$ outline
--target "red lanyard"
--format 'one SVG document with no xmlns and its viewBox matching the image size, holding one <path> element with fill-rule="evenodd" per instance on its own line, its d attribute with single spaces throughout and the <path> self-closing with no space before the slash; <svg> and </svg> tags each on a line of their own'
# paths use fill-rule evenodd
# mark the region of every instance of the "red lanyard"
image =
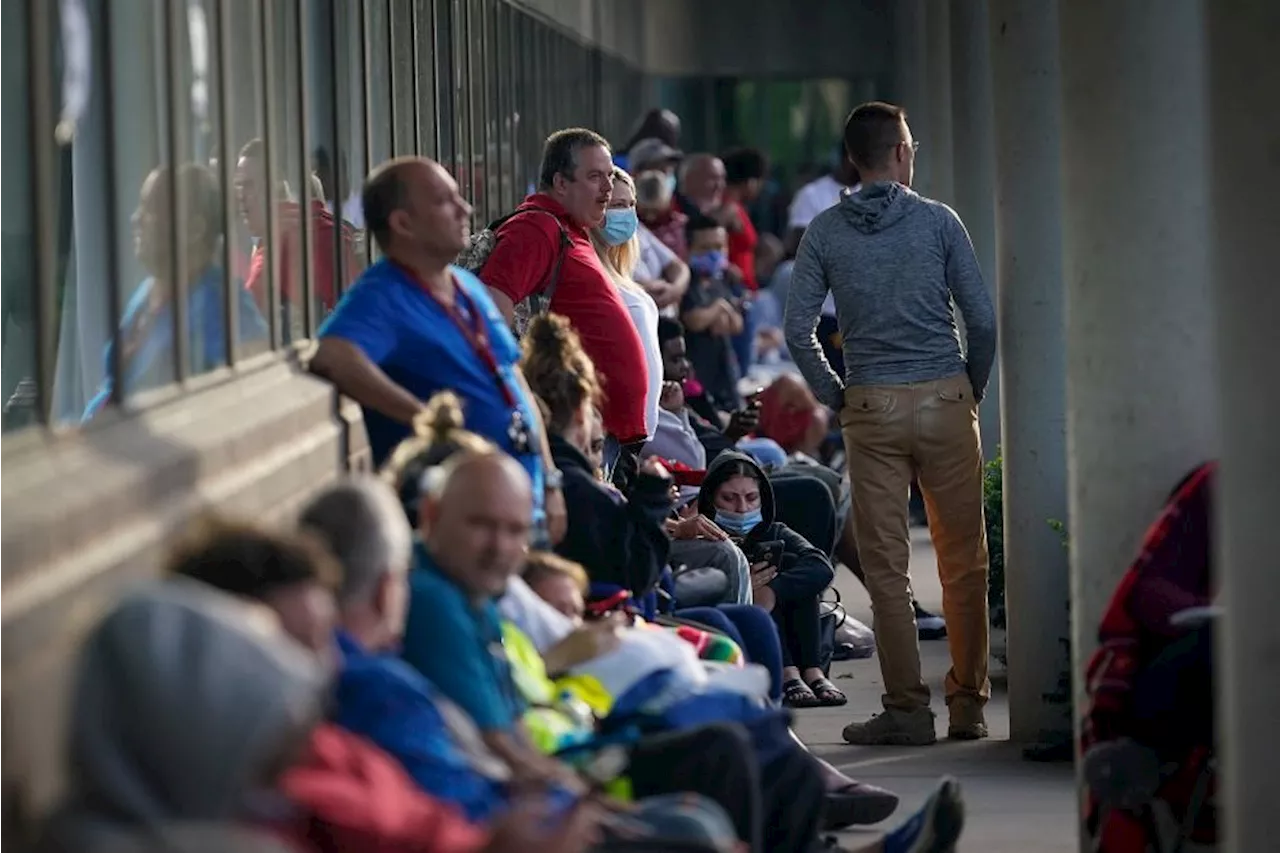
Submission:
<svg viewBox="0 0 1280 853">
<path fill-rule="evenodd" d="M 444 312 L 470 345 L 476 355 L 492 374 L 508 408 L 515 410 L 518 406 L 518 401 L 502 373 L 489 341 L 484 317 L 478 305 L 469 297 L 450 273 L 450 280 L 454 289 L 454 305 L 445 305 L 416 274 L 408 268 L 397 264 L 401 272 L 420 289 L 423 294 Z M 466 309 L 466 315 L 459 309 L 459 305 Z"/>
</svg>

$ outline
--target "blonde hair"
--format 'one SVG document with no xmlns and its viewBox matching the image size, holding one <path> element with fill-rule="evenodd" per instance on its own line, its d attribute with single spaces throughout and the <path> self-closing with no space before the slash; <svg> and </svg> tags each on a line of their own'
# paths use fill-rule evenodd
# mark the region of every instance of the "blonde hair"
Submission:
<svg viewBox="0 0 1280 853">
<path fill-rule="evenodd" d="M 396 447 L 380 471 L 380 477 L 395 489 L 407 511 L 410 503 L 415 503 L 423 493 L 441 490 L 455 468 L 463 462 L 476 457 L 497 455 L 501 452 L 493 442 L 464 428 L 463 409 L 461 399 L 452 391 L 443 391 L 432 396 L 421 413 L 414 418 L 412 425 L 413 434 Z"/>
<path fill-rule="evenodd" d="M 618 246 L 610 246 L 602 239 L 599 229 L 592 229 L 591 237 L 603 267 L 618 288 L 635 292 L 643 292 L 642 288 L 632 277 L 640 256 L 640 246 L 638 233 L 633 235 L 630 240 Z M 619 167 L 614 166 L 612 175 L 615 182 L 622 182 L 630 188 L 635 199 L 636 185 L 631 175 Z"/>
</svg>

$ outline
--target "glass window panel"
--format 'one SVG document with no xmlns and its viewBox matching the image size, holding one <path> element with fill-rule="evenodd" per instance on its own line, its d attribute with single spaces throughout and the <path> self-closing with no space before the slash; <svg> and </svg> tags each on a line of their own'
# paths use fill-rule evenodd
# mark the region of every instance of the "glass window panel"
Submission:
<svg viewBox="0 0 1280 853">
<path fill-rule="evenodd" d="M 418 83 L 415 74 L 415 54 L 413 22 L 415 0 L 390 0 L 389 19 L 391 46 L 391 79 L 394 110 L 394 129 L 393 149 L 396 156 L 418 153 L 416 93 Z"/>
<path fill-rule="evenodd" d="M 310 209 L 308 197 L 316 193 L 311 180 L 311 155 L 304 149 L 302 80 L 303 36 L 298 0 L 270 0 L 272 51 L 271 77 L 275 122 L 271 141 L 276 175 L 275 224 L 278 250 L 272 255 L 279 284 L 281 337 L 285 344 L 309 337 L 316 313 L 314 278 L 309 278 L 318 262 L 321 270 L 332 269 L 332 251 L 317 258 L 315 220 L 319 213 Z M 333 286 L 330 280 L 325 290 L 332 302 Z"/>
<path fill-rule="evenodd" d="M 415 72 L 418 81 L 416 90 L 418 102 L 418 130 L 421 154 L 437 160 L 440 156 L 438 138 L 439 119 L 437 101 L 436 61 L 435 44 L 433 38 L 433 3 L 429 0 L 413 0 L 413 20 Z"/>
<path fill-rule="evenodd" d="M 391 86 L 391 61 L 389 0 L 364 0 L 366 11 L 365 46 L 367 66 L 369 70 L 368 88 L 370 152 L 369 169 L 375 167 L 393 157 L 393 125 L 398 122 L 398 116 L 393 116 L 393 104 Z"/>
<path fill-rule="evenodd" d="M 8 11 L 0 38 L 3 87 L 0 115 L 0 212 L 0 278 L 3 288 L 0 299 L 0 399 L 3 403 L 3 430 L 8 431 L 40 422 L 37 397 L 36 290 L 35 265 L 31 250 L 35 243 L 35 225 L 32 212 L 30 139 L 31 125 L 27 4 L 21 2 Z"/>
<path fill-rule="evenodd" d="M 458 128 L 454 65 L 456 53 L 453 38 L 453 0 L 433 0 L 435 19 L 434 41 L 435 45 L 434 62 L 438 112 L 438 162 L 456 175 L 456 154 L 458 143 Z"/>
</svg>

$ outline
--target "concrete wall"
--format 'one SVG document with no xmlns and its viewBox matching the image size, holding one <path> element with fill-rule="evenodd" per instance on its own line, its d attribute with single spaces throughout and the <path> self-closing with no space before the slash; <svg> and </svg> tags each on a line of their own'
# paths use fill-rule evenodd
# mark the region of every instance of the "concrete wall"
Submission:
<svg viewBox="0 0 1280 853">
<path fill-rule="evenodd" d="M 646 49 L 644 66 L 647 72 L 668 76 L 728 76 L 862 79 L 883 77 L 889 66 L 887 0 L 729 0 L 645 0 Z"/>
<path fill-rule="evenodd" d="M 69 703 L 68 689 L 78 642 L 123 585 L 157 574 L 165 541 L 204 510 L 218 508 L 250 519 L 288 519 L 306 498 L 348 466 L 363 467 L 368 450 L 358 412 L 336 406 L 332 390 L 280 356 L 266 356 L 249 369 L 202 378 L 202 388 L 130 416 L 112 412 L 86 431 L 59 435 L 33 430 L 4 438 L 2 461 L 3 673 L 0 708 L 5 738 L 3 757 L 5 841 L 14 842 L 13 832 L 49 806 L 64 776 L 61 744 Z"/>
</svg>

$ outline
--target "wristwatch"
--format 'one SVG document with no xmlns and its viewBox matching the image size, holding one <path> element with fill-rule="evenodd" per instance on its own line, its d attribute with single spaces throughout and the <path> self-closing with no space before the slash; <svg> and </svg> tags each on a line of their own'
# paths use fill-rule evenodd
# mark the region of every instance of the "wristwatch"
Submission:
<svg viewBox="0 0 1280 853">
<path fill-rule="evenodd" d="M 562 490 L 563 484 L 563 475 L 561 471 L 557 469 L 550 469 L 544 473 L 544 490 Z"/>
</svg>

